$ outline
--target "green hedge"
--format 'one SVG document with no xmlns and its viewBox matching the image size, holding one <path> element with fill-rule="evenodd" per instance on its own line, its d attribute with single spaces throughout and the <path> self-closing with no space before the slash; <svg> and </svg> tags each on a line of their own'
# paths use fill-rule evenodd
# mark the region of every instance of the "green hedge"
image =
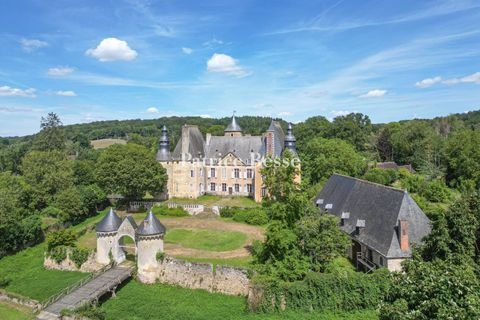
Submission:
<svg viewBox="0 0 480 320">
<path fill-rule="evenodd" d="M 179 206 L 175 208 L 168 208 L 167 206 L 163 205 L 157 205 L 152 207 L 152 212 L 156 215 L 172 216 L 177 217 L 189 216 L 188 212 L 184 210 L 181 206 Z"/>
<path fill-rule="evenodd" d="M 244 208 L 230 207 L 225 207 L 220 210 L 220 216 L 226 218 L 232 218 L 234 221 L 246 223 L 252 225 L 264 225 L 268 223 L 268 216 L 263 208 L 248 208 L 242 209 Z"/>
<path fill-rule="evenodd" d="M 349 273 L 309 273 L 304 280 L 295 282 L 262 281 L 256 283 L 256 288 L 263 291 L 262 300 L 254 302 L 256 305 L 249 304 L 252 310 L 267 312 L 271 312 L 287 310 L 318 311 L 322 312 L 327 311 L 348 311 L 370 309 L 375 308 L 380 305 L 391 283 L 389 272 L 385 269 L 381 269 L 371 274 L 366 274 L 357 272 Z"/>
</svg>

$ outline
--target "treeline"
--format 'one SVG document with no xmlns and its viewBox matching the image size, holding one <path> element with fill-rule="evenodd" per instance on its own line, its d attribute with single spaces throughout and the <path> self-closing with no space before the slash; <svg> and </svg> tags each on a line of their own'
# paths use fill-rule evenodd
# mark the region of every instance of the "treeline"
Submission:
<svg viewBox="0 0 480 320">
<path fill-rule="evenodd" d="M 102 151 L 93 150 L 88 140 L 68 139 L 60 120 L 56 114 L 51 113 L 46 118 L 42 118 L 40 133 L 29 140 L 9 144 L 2 149 L 2 160 L 4 165 L 0 171 L 0 257 L 17 251 L 41 241 L 44 234 L 43 230 L 54 223 L 59 227 L 77 223 L 108 205 L 107 194 L 121 195 L 128 199 L 141 198 L 148 194 L 155 194 L 162 191 L 166 178 L 164 168 L 154 159 L 154 153 L 142 146 L 134 144 L 116 145 Z M 72 148 L 76 151 L 72 157 Z"/>
</svg>

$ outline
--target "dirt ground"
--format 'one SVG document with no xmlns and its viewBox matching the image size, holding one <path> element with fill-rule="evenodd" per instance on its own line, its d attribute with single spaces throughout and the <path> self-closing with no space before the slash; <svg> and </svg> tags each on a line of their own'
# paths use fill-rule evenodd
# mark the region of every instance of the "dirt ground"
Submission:
<svg viewBox="0 0 480 320">
<path fill-rule="evenodd" d="M 172 256 L 186 256 L 202 258 L 219 258 L 226 259 L 246 257 L 250 256 L 249 248 L 254 240 L 263 240 L 264 236 L 263 228 L 244 224 L 224 221 L 217 218 L 206 219 L 188 218 L 190 219 L 174 218 L 161 220 L 167 229 L 167 234 L 169 228 L 211 229 L 225 231 L 236 231 L 241 232 L 247 235 L 247 240 L 244 247 L 235 250 L 222 252 L 216 252 L 186 248 L 183 247 L 177 244 L 165 244 L 165 253 Z"/>
</svg>

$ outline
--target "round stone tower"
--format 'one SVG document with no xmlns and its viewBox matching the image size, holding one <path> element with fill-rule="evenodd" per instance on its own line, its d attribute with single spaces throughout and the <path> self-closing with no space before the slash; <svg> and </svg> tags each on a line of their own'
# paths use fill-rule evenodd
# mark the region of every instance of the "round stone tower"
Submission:
<svg viewBox="0 0 480 320">
<path fill-rule="evenodd" d="M 150 211 L 146 217 L 139 226 L 136 232 L 137 244 L 137 257 L 138 277 L 141 282 L 146 283 L 154 283 L 157 277 L 158 268 L 157 253 L 164 251 L 163 241 L 166 230 L 166 228 L 150 210 Z"/>
<path fill-rule="evenodd" d="M 101 264 L 107 264 L 111 262 L 111 257 L 114 261 L 118 261 L 119 258 L 123 253 L 117 243 L 117 235 L 118 229 L 122 222 L 121 218 L 111 209 L 107 214 L 96 226 L 97 244 L 96 261 Z"/>
</svg>

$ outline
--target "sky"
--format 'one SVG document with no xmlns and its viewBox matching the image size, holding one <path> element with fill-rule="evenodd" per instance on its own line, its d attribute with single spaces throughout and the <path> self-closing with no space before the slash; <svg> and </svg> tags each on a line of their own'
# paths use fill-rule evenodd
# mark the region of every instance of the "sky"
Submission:
<svg viewBox="0 0 480 320">
<path fill-rule="evenodd" d="M 294 123 L 319 114 L 329 119 L 352 112 L 365 112 L 375 123 L 414 118 L 425 118 L 480 109 L 480 1 L 476 0 L 395 0 L 270 1 L 264 0 L 198 1 L 98 0 L 2 0 L 0 15 L 0 136 L 33 134 L 38 131 L 41 117 L 53 111 L 67 124 L 116 119 L 153 119 L 165 116 L 181 116 L 224 117 L 233 114 L 278 117 Z"/>
</svg>

